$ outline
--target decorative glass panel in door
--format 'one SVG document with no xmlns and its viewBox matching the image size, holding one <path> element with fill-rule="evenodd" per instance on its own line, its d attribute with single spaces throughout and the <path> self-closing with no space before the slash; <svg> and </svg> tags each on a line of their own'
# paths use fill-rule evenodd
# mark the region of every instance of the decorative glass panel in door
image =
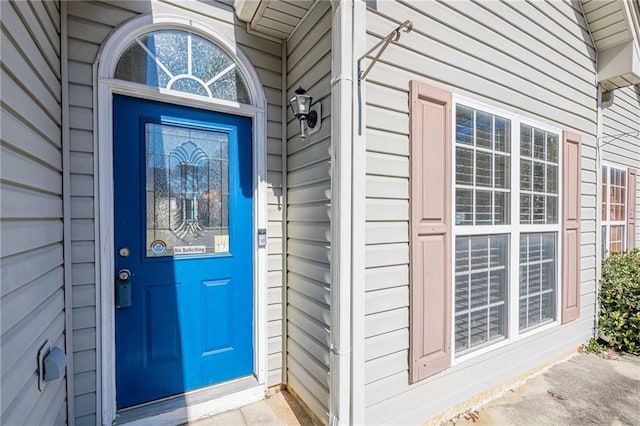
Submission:
<svg viewBox="0 0 640 426">
<path fill-rule="evenodd" d="M 147 213 L 147 256 L 168 256 L 176 254 L 215 253 L 225 253 L 229 251 L 229 217 L 228 146 L 229 142 L 227 133 L 166 124 L 146 123 L 146 141 L 147 163 L 146 175 Z"/>
</svg>

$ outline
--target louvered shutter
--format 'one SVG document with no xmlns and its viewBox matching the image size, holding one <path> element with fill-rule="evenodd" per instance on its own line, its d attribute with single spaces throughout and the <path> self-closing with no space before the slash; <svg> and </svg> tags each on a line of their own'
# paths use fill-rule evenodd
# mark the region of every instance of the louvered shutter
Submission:
<svg viewBox="0 0 640 426">
<path fill-rule="evenodd" d="M 580 313 L 580 208 L 581 162 L 581 136 L 564 131 L 563 138 L 563 203 L 562 230 L 563 234 L 562 253 L 562 324 L 578 319 Z"/>
<path fill-rule="evenodd" d="M 627 249 L 630 250 L 636 247 L 635 213 L 636 207 L 636 175 L 637 173 L 635 169 L 628 169 L 627 208 Z"/>
<path fill-rule="evenodd" d="M 415 382 L 448 368 L 451 361 L 451 262 L 450 258 L 451 236 L 451 93 L 414 81 L 410 85 L 411 155 L 411 310 L 411 380 Z"/>
</svg>

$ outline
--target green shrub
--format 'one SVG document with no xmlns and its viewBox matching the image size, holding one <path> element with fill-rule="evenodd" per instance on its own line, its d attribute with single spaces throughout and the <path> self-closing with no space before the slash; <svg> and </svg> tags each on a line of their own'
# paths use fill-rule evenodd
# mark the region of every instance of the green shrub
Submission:
<svg viewBox="0 0 640 426">
<path fill-rule="evenodd" d="M 620 253 L 615 253 L 603 261 L 602 268 L 601 290 L 599 295 L 600 309 L 599 329 L 602 333 L 605 340 L 616 350 L 632 353 L 640 353 L 640 248 L 628 252 Z"/>
</svg>

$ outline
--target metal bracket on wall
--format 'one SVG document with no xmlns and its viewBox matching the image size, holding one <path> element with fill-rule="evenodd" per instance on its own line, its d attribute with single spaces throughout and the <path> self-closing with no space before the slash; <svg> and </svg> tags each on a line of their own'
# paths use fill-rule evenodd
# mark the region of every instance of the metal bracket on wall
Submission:
<svg viewBox="0 0 640 426">
<path fill-rule="evenodd" d="M 619 133 L 621 134 L 610 135 L 604 136 L 597 139 L 598 147 L 603 147 L 611 143 L 624 138 L 629 137 L 633 138 L 640 137 L 640 131 L 631 131 L 633 132 Z"/>
<path fill-rule="evenodd" d="M 395 43 L 399 41 L 401 34 L 401 30 L 407 33 L 413 30 L 413 24 L 411 20 L 406 20 L 357 60 L 357 67 L 358 89 L 357 93 L 358 99 L 358 134 L 362 136 L 362 92 L 361 83 L 366 77 L 373 67 L 377 62 L 390 43 Z M 362 69 L 362 61 L 364 60 L 376 50 L 378 51 L 364 72 Z"/>
<path fill-rule="evenodd" d="M 379 59 L 390 43 L 399 41 L 401 34 L 400 30 L 409 33 L 413 28 L 413 24 L 411 20 L 407 20 L 390 33 L 362 56 L 358 60 L 358 84 L 360 84 L 362 80 L 364 80 L 372 68 Z M 379 48 L 379 50 L 365 71 L 361 71 L 361 62 L 371 54 L 378 49 Z"/>
</svg>

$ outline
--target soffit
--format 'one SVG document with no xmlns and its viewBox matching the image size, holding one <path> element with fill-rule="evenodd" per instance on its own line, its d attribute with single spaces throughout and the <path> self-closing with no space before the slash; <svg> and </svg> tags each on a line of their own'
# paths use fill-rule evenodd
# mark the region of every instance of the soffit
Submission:
<svg viewBox="0 0 640 426">
<path fill-rule="evenodd" d="M 626 8 L 622 0 L 582 0 L 582 8 L 594 42 L 598 50 L 606 49 L 615 45 L 629 41 L 633 39 L 631 24 Z"/>
<path fill-rule="evenodd" d="M 248 23 L 250 28 L 254 31 L 280 39 L 286 39 L 294 30 L 312 5 L 317 0 L 234 0 L 234 8 L 239 19 Z"/>
<path fill-rule="evenodd" d="M 581 0 L 582 9 L 594 43 L 598 51 L 598 83 L 606 90 L 610 90 L 640 83 L 640 0 Z"/>
</svg>

